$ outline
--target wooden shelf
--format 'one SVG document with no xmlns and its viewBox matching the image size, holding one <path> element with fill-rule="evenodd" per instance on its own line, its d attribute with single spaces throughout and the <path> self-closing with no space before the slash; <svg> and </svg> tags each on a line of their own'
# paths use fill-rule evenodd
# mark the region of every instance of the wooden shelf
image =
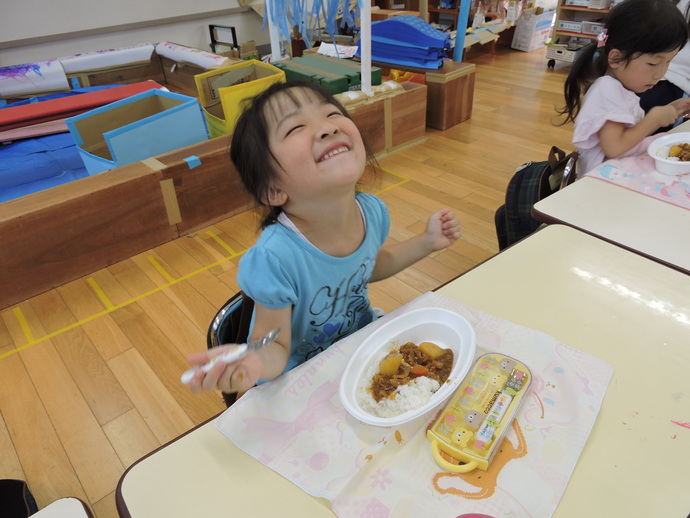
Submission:
<svg viewBox="0 0 690 518">
<path fill-rule="evenodd" d="M 566 0 L 558 0 L 557 14 L 552 35 L 552 42 L 558 45 L 562 45 L 567 44 L 569 40 L 573 38 L 591 40 L 596 40 L 598 34 L 585 33 L 577 31 L 559 29 L 560 22 L 574 22 L 569 24 L 564 24 L 565 27 L 576 28 L 580 28 L 582 23 L 599 24 L 602 18 L 610 12 L 611 8 L 596 9 L 585 6 L 579 6 L 565 5 Z M 549 60 L 547 66 L 553 67 L 556 60 L 569 61 L 573 60 L 570 54 L 566 60 L 563 56 L 555 57 L 546 53 Z"/>
<path fill-rule="evenodd" d="M 565 36 L 583 38 L 592 39 L 596 39 L 597 35 L 588 34 L 566 31 L 554 31 L 554 35 L 559 36 Z"/>
<path fill-rule="evenodd" d="M 561 5 L 558 10 L 564 10 L 580 12 L 587 12 L 607 14 L 611 10 L 607 8 L 605 9 L 594 9 L 586 7 Z"/>
<path fill-rule="evenodd" d="M 451 14 L 457 16 L 458 9 L 444 9 L 436 7 L 430 6 L 428 8 L 429 13 L 430 12 L 446 14 Z"/>
</svg>

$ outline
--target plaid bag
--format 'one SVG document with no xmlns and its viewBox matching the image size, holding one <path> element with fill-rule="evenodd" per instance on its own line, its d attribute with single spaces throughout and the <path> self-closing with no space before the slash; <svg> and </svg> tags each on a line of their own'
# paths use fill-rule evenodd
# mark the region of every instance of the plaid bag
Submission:
<svg viewBox="0 0 690 518">
<path fill-rule="evenodd" d="M 575 177 L 575 167 L 579 154 L 575 151 L 567 155 L 564 151 L 554 146 L 550 149 L 549 160 L 540 162 L 529 162 L 517 168 L 507 187 L 505 204 L 498 208 L 495 214 L 495 223 L 499 247 L 502 250 L 529 235 L 539 227 L 540 223 L 532 217 L 531 211 L 534 204 L 574 181 Z M 563 177 L 567 164 L 572 159 L 567 176 Z"/>
</svg>

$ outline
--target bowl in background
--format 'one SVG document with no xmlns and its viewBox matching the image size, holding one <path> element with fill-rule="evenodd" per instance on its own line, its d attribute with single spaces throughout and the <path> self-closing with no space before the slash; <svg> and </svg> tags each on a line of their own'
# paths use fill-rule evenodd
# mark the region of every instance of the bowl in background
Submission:
<svg viewBox="0 0 690 518">
<path fill-rule="evenodd" d="M 409 421 L 444 403 L 447 398 L 451 396 L 467 374 L 473 362 L 476 348 L 476 339 L 474 330 L 467 320 L 455 312 L 441 308 L 420 308 L 401 315 L 384 324 L 373 332 L 362 343 L 352 356 L 343 374 L 340 385 L 340 398 L 345 408 L 352 416 L 365 423 L 380 426 L 395 426 Z M 380 353 L 382 349 L 391 350 L 411 341 L 417 345 L 424 341 L 432 342 L 445 349 L 450 347 L 454 354 L 454 364 L 448 379 L 422 406 L 393 417 L 380 417 L 369 413 L 362 409 L 357 400 L 357 391 L 360 381 L 370 364 Z"/>
<path fill-rule="evenodd" d="M 690 161 L 682 161 L 669 159 L 659 155 L 661 151 L 662 156 L 665 150 L 675 144 L 680 144 L 685 143 L 690 144 L 690 132 L 679 132 L 677 133 L 670 133 L 655 140 L 648 146 L 648 153 L 655 161 L 657 171 L 662 174 L 679 176 L 690 173 Z"/>
</svg>

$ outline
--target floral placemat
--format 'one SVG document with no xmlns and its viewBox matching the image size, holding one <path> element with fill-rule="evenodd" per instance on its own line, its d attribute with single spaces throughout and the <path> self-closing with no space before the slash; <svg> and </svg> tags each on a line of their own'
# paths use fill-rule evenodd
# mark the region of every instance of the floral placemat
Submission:
<svg viewBox="0 0 690 518">
<path fill-rule="evenodd" d="M 491 516 L 550 517 L 557 506 L 595 421 L 613 370 L 606 362 L 562 344 L 550 336 L 471 308 L 435 293 L 427 293 L 331 347 L 311 360 L 271 382 L 251 390 L 216 420 L 217 428 L 239 447 L 310 494 L 329 499 L 335 513 L 341 517 L 394 518 L 432 516 L 436 518 L 453 518 L 473 513 Z M 524 402 L 509 432 L 487 471 L 477 469 L 466 474 L 454 474 L 443 471 L 434 461 L 425 433 L 440 407 L 404 425 L 388 428 L 366 425 L 351 417 L 341 405 L 338 390 L 340 378 L 353 352 L 372 330 L 386 321 L 418 307 L 442 307 L 455 311 L 469 321 L 477 335 L 477 357 L 488 352 L 500 352 L 520 360 L 530 368 L 533 378 L 531 392 Z"/>
<path fill-rule="evenodd" d="M 666 175 L 656 171 L 654 160 L 651 156 L 645 155 L 641 157 L 630 157 L 609 160 L 585 175 L 589 177 L 598 178 L 664 201 L 690 210 L 690 174 L 678 176 Z"/>
</svg>

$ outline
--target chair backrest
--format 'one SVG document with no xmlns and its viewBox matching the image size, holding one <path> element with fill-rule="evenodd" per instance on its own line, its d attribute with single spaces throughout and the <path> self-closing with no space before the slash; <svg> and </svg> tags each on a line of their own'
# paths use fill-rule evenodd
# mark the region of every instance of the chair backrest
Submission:
<svg viewBox="0 0 690 518">
<path fill-rule="evenodd" d="M 26 518 L 38 511 L 36 502 L 25 481 L 16 479 L 0 479 L 0 507 L 2 510 L 2 516 L 9 518 Z"/>
<path fill-rule="evenodd" d="M 210 349 L 228 343 L 246 343 L 249 337 L 249 332 L 254 306 L 254 301 L 241 291 L 228 300 L 218 311 L 212 321 L 207 332 L 207 347 Z M 227 393 L 223 392 L 222 397 L 227 407 L 230 407 L 236 400 L 238 395 L 234 393 Z"/>
<path fill-rule="evenodd" d="M 209 349 L 227 343 L 243 343 L 247 342 L 254 304 L 253 300 L 241 291 L 228 300 L 217 312 L 210 325 L 207 334 L 207 346 Z"/>
</svg>

